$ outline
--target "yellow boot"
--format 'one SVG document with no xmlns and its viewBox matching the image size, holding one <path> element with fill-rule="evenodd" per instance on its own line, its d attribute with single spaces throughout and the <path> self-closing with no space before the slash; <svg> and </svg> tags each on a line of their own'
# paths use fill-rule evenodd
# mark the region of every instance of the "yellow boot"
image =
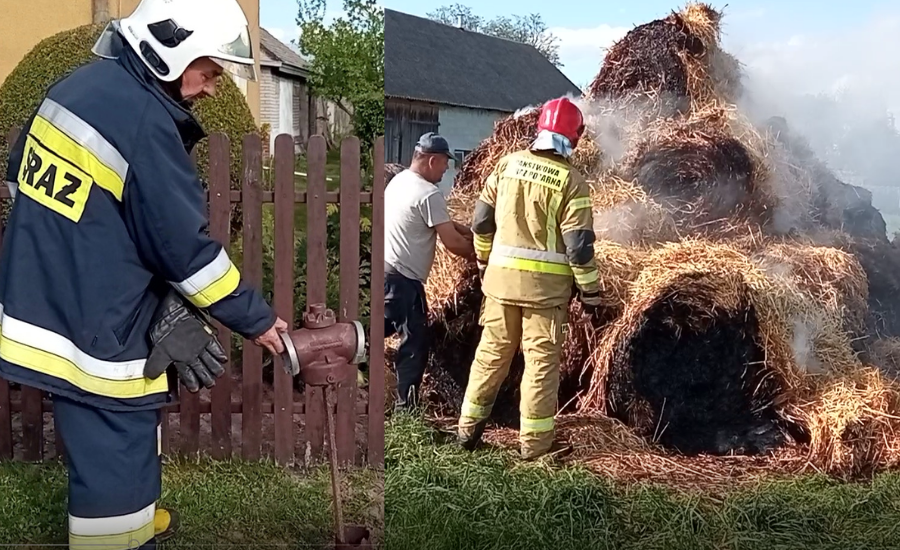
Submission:
<svg viewBox="0 0 900 550">
<path fill-rule="evenodd" d="M 161 542 L 169 539 L 173 537 L 180 525 L 179 517 L 177 512 L 173 510 L 161 508 L 157 508 L 155 513 L 154 524 L 154 535 L 157 542 Z"/>
</svg>

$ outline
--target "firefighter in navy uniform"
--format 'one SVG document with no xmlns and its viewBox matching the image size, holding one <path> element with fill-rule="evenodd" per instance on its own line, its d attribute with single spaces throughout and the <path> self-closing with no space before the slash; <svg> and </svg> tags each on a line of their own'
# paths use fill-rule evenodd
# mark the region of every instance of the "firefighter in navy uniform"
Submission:
<svg viewBox="0 0 900 550">
<path fill-rule="evenodd" d="M 593 314 L 599 302 L 598 272 L 593 251 L 594 236 L 589 186 L 568 160 L 585 129 L 580 109 L 565 97 L 546 102 L 539 117 L 537 138 L 529 148 L 503 157 L 487 179 L 475 207 L 472 226 L 474 245 L 485 297 L 480 322 L 484 328 L 471 369 L 458 426 L 459 439 L 463 447 L 470 450 L 477 445 L 512 360 L 520 344 L 526 361 L 521 387 L 520 420 L 521 455 L 526 460 L 571 449 L 554 441 L 560 357 L 565 323 L 574 284 L 586 313 Z"/>
<path fill-rule="evenodd" d="M 69 478 L 69 547 L 105 549 L 154 548 L 177 528 L 178 514 L 155 506 L 160 495 L 159 410 L 173 400 L 166 371 L 192 391 L 213 385 L 225 358 L 206 315 L 275 354 L 284 351 L 278 333 L 288 328 L 256 289 L 244 282 L 222 246 L 207 235 L 204 193 L 188 153 L 205 134 L 191 113 L 192 101 L 215 93 L 216 82 L 226 70 L 249 80 L 256 77 L 247 20 L 236 0 L 143 0 L 131 16 L 110 23 L 93 48 L 101 59 L 80 68 L 51 87 L 10 151 L 6 182 L 15 197 L 0 257 L 0 377 L 44 390 L 53 395 L 55 421 L 66 449 Z"/>
</svg>

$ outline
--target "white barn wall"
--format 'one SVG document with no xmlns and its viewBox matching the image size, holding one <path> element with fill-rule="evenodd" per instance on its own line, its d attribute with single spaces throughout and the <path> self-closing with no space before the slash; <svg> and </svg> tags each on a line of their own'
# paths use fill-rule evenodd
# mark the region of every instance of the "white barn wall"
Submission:
<svg viewBox="0 0 900 550">
<path fill-rule="evenodd" d="M 446 138 L 452 150 L 472 151 L 485 139 L 493 133 L 494 124 L 496 120 L 509 114 L 497 111 L 445 106 L 439 106 L 439 133 Z M 458 167 L 455 163 L 451 161 L 450 169 L 446 172 L 440 186 L 445 195 L 450 192 Z"/>
</svg>

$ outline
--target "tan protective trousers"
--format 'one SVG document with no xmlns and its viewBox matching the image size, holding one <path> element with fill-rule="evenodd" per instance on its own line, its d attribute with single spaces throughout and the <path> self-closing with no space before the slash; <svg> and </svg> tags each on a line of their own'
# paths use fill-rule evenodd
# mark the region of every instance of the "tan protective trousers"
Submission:
<svg viewBox="0 0 900 550">
<path fill-rule="evenodd" d="M 479 424 L 487 420 L 501 385 L 507 377 L 511 362 L 520 344 L 525 360 L 525 368 L 520 390 L 520 433 L 521 451 L 524 458 L 530 458 L 546 453 L 553 443 L 555 431 L 554 418 L 557 411 L 560 359 L 563 340 L 563 327 L 567 321 L 568 311 L 566 305 L 545 309 L 533 309 L 501 304 L 486 296 L 480 322 L 484 328 L 471 369 L 458 427 L 459 435 L 465 440 L 475 436 Z"/>
</svg>

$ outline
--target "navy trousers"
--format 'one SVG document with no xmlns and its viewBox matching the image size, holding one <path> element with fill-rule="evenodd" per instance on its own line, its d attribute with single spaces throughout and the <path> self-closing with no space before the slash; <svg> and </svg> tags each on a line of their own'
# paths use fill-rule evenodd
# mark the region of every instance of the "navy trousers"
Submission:
<svg viewBox="0 0 900 550">
<path fill-rule="evenodd" d="M 385 338 L 390 337 L 396 334 L 401 334 L 401 341 L 396 356 L 395 365 L 398 381 L 398 407 L 413 405 L 418 398 L 418 393 L 426 367 L 430 342 L 427 329 L 427 303 L 423 284 L 419 281 L 407 278 L 386 264 L 385 269 L 384 295 L 385 305 Z"/>
<path fill-rule="evenodd" d="M 156 549 L 153 526 L 156 502 L 161 494 L 161 466 L 158 435 L 160 410 L 117 412 L 99 409 L 54 394 L 54 422 L 65 446 L 68 477 L 69 546 L 73 550 Z"/>
</svg>

